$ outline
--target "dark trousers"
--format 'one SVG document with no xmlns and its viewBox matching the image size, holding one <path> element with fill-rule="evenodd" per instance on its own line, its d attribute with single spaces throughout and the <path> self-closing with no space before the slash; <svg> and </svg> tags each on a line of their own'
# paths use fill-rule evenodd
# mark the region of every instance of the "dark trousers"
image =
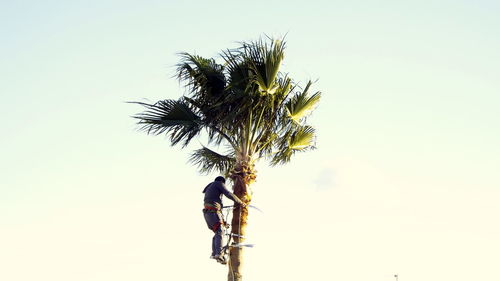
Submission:
<svg viewBox="0 0 500 281">
<path fill-rule="evenodd" d="M 223 221 L 221 212 L 216 212 L 204 209 L 203 212 L 205 221 L 206 221 L 208 228 L 214 232 L 214 235 L 212 239 L 212 256 L 216 256 L 220 255 L 222 247 L 222 240 L 223 236 L 222 231 L 222 225 Z"/>
</svg>

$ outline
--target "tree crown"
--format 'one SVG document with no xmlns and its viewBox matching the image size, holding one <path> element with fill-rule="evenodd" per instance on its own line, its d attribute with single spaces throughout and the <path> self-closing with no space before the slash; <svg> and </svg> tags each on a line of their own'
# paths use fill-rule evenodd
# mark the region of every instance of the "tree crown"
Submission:
<svg viewBox="0 0 500 281">
<path fill-rule="evenodd" d="M 296 152 L 311 150 L 315 148 L 315 129 L 307 123 L 307 118 L 317 105 L 321 96 L 321 92 L 310 93 L 312 82 L 308 81 L 305 87 L 301 87 L 284 73 L 280 69 L 284 56 L 285 42 L 268 38 L 250 42 L 242 42 L 238 48 L 225 50 L 220 53 L 223 63 L 218 63 L 212 58 L 205 58 L 187 53 L 180 53 L 181 60 L 177 67 L 177 78 L 186 88 L 186 93 L 177 100 L 168 99 L 159 101 L 153 104 L 133 102 L 144 106 L 145 111 L 135 115 L 142 130 L 153 135 L 166 134 L 173 145 L 181 144 L 183 148 L 197 136 L 206 130 L 209 143 L 215 146 L 227 145 L 228 151 L 222 155 L 206 146 L 196 150 L 190 155 L 190 161 L 199 167 L 200 171 L 206 173 L 217 171 L 228 174 L 237 162 L 252 163 L 259 159 L 268 159 L 271 165 L 288 163 Z"/>
</svg>

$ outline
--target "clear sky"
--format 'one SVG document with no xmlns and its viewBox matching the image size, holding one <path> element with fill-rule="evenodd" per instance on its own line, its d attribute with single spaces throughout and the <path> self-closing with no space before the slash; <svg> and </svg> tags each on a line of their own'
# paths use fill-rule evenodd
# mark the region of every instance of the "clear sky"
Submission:
<svg viewBox="0 0 500 281">
<path fill-rule="evenodd" d="M 184 91 L 172 77 L 179 52 L 186 51 L 209 57 L 239 41 L 257 39 L 260 35 L 286 36 L 288 46 L 283 68 L 297 81 L 317 80 L 313 88 L 324 92 L 321 103 L 310 121 L 318 130 L 318 150 L 296 156 L 288 166 L 270 168 L 259 162 L 253 202 L 265 213 L 250 213 L 249 241 L 258 245 L 246 251 L 245 280 L 294 280 L 390 281 L 398 273 L 400 281 L 443 281 L 500 280 L 500 224 L 500 168 L 500 55 L 500 6 L 498 1 L 101 1 L 0 1 L 0 108 L 2 115 L 0 146 L 0 281 L 225 280 L 226 269 L 209 258 L 211 235 L 201 216 L 202 188 L 217 175 L 201 176 L 187 161 L 189 149 L 172 148 L 164 137 L 154 137 L 138 132 L 131 116 L 142 109 L 124 101 L 178 98 Z"/>
</svg>

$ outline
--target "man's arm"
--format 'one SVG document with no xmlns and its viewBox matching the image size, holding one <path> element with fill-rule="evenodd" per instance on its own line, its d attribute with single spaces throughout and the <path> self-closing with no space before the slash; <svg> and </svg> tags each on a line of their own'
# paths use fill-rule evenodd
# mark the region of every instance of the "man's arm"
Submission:
<svg viewBox="0 0 500 281">
<path fill-rule="evenodd" d="M 246 204 L 234 194 L 227 189 L 224 183 L 221 183 L 220 187 L 221 189 L 222 194 L 223 194 L 228 198 L 233 201 L 237 204 L 245 206 Z"/>
</svg>

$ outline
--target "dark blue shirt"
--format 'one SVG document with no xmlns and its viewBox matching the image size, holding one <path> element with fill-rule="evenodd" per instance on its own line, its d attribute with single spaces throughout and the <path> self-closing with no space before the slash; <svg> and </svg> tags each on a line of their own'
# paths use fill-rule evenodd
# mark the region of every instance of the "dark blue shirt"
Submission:
<svg viewBox="0 0 500 281">
<path fill-rule="evenodd" d="M 214 181 L 206 186 L 203 191 L 204 195 L 204 203 L 212 204 L 218 208 L 222 208 L 223 204 L 222 203 L 222 195 L 226 195 L 225 196 L 238 204 L 242 202 L 239 198 L 228 190 L 223 182 L 219 181 Z"/>
</svg>

